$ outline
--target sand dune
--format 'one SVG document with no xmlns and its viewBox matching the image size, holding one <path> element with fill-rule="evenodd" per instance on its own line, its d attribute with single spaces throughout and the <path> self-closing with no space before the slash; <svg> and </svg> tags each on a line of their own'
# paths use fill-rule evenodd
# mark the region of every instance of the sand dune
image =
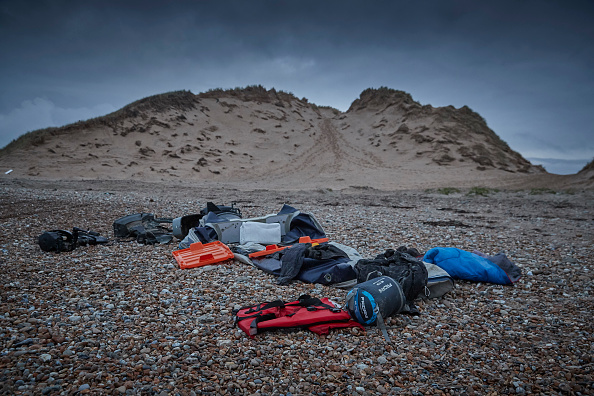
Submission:
<svg viewBox="0 0 594 396">
<path fill-rule="evenodd" d="M 568 177 L 550 175 L 541 167 L 532 165 L 490 130 L 481 116 L 468 108 L 422 106 L 406 93 L 385 88 L 365 90 L 345 113 L 328 107 L 320 107 L 287 93 L 255 86 L 243 89 L 210 91 L 196 95 L 186 91 L 173 92 L 142 99 L 106 116 L 62 127 L 30 132 L 0 151 L 0 169 L 14 169 L 9 178 L 88 180 L 119 180 L 162 181 L 188 183 L 231 183 L 235 186 L 285 189 L 366 187 L 387 190 L 452 186 L 463 187 L 482 185 L 494 187 L 523 186 L 592 187 L 592 179 L 584 175 Z"/>
</svg>

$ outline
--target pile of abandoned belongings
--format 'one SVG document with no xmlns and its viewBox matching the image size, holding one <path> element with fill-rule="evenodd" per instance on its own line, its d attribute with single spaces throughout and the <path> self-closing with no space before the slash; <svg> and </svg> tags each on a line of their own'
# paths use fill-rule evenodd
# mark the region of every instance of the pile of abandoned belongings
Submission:
<svg viewBox="0 0 594 396">
<path fill-rule="evenodd" d="M 251 338 L 266 330 L 277 329 L 306 328 L 320 335 L 328 334 L 329 329 L 353 327 L 364 329 L 362 325 L 352 319 L 349 313 L 338 304 L 325 297 L 320 299 L 311 297 L 307 295 L 302 295 L 296 301 L 286 302 L 279 300 L 246 306 L 234 311 L 235 319 L 235 324 Z"/>
<path fill-rule="evenodd" d="M 253 265 L 267 273 L 277 276 L 279 284 L 284 285 L 295 279 L 310 283 L 317 283 L 342 287 L 350 287 L 356 283 L 354 265 L 361 257 L 355 249 L 335 243 L 319 243 L 314 241 L 327 240 L 325 232 L 313 215 L 301 212 L 294 208 L 285 204 L 278 213 L 256 218 L 242 219 L 239 213 L 214 210 L 217 206 L 212 204 L 209 211 L 201 218 L 197 227 L 190 227 L 179 245 L 179 249 L 186 249 L 198 242 L 206 244 L 217 240 L 230 245 L 236 259 L 244 263 Z M 273 253 L 251 258 L 250 254 L 266 251 L 267 246 L 276 248 Z M 305 239 L 309 241 L 299 243 Z"/>
<path fill-rule="evenodd" d="M 71 251 L 80 246 L 94 245 L 99 244 L 105 244 L 109 242 L 108 238 L 103 237 L 97 232 L 74 227 L 72 231 L 62 230 L 53 230 L 42 233 L 38 238 L 38 244 L 43 251 L 50 252 L 64 252 Z"/>
<path fill-rule="evenodd" d="M 514 283 L 520 279 L 522 270 L 502 253 L 492 256 L 486 255 L 478 251 L 474 252 L 465 251 L 461 249 L 449 247 L 436 247 L 428 251 L 423 257 L 424 262 L 435 264 L 444 270 L 455 279 L 492 283 L 504 285 L 509 285 Z"/>
<path fill-rule="evenodd" d="M 241 244 L 254 243 L 264 245 L 280 243 L 287 245 L 298 242 L 300 237 L 308 236 L 312 239 L 326 238 L 326 236 L 321 226 L 312 214 L 303 213 L 292 207 L 285 204 L 277 214 L 272 214 L 257 218 L 243 219 L 239 212 L 211 210 L 201 217 L 197 226 L 189 228 L 179 245 L 179 249 L 188 248 L 190 244 L 198 242 L 206 243 L 218 240 L 226 244 Z M 218 207 L 210 202 L 213 208 Z"/>
</svg>

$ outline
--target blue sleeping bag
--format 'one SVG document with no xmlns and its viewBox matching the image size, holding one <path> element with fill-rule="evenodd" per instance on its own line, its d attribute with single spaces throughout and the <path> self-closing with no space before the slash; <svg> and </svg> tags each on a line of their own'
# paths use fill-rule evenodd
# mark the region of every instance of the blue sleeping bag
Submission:
<svg viewBox="0 0 594 396">
<path fill-rule="evenodd" d="M 445 270 L 449 275 L 456 279 L 494 283 L 497 284 L 512 284 L 510 278 L 504 270 L 491 261 L 474 253 L 455 248 L 448 248 L 438 247 L 430 250 L 424 255 L 423 260 L 425 262 L 434 264 Z"/>
</svg>

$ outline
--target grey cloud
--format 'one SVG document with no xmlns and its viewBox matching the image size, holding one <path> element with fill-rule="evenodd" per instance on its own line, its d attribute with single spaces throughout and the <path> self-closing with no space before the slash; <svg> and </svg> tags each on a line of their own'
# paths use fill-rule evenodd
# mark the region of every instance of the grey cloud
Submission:
<svg viewBox="0 0 594 396">
<path fill-rule="evenodd" d="M 0 135 L 6 143 L 1 146 L 22 135 L 22 130 L 29 131 L 50 127 L 61 126 L 76 121 L 89 119 L 115 111 L 116 109 L 108 104 L 102 104 L 89 108 L 80 107 L 72 108 L 62 108 L 57 106 L 52 102 L 46 99 L 40 98 L 35 99 L 22 102 L 19 107 L 6 114 L 0 114 Z"/>
</svg>

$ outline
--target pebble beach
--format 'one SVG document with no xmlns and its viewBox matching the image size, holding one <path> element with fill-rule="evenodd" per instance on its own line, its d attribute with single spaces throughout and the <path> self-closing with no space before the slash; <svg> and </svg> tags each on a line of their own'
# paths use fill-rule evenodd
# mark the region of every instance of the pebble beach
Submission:
<svg viewBox="0 0 594 396">
<path fill-rule="evenodd" d="M 579 191 L 464 189 L 385 191 L 363 188 L 305 191 L 243 190 L 213 185 L 178 186 L 119 182 L 48 182 L 12 180 L 2 182 L 0 190 L 0 390 L 1 394 L 38 395 L 104 394 L 209 395 L 496 395 L 505 394 L 586 395 L 594 393 L 594 336 L 592 314 L 594 310 L 594 191 Z M 420 316 L 399 315 L 385 319 L 391 341 L 387 343 L 378 328 L 332 330 L 326 337 L 304 330 L 273 330 L 250 338 L 233 325 L 234 308 L 278 299 L 292 301 L 305 294 L 342 303 L 348 290 L 299 282 L 280 287 L 273 276 L 235 260 L 205 267 L 181 270 L 172 254 L 178 243 L 150 246 L 113 238 L 112 221 L 127 214 L 146 212 L 162 217 L 176 217 L 198 212 L 209 201 L 222 204 L 236 203 L 245 218 L 278 212 L 284 203 L 315 216 L 331 240 L 356 248 L 363 257 L 372 258 L 390 248 L 413 247 L 422 252 L 440 246 L 494 254 L 503 252 L 522 269 L 522 277 L 513 287 L 457 280 L 454 290 L 438 299 L 417 301 Z M 93 230 L 110 239 L 109 244 L 83 247 L 57 254 L 41 251 L 36 239 L 44 231 L 74 227 Z"/>
</svg>

